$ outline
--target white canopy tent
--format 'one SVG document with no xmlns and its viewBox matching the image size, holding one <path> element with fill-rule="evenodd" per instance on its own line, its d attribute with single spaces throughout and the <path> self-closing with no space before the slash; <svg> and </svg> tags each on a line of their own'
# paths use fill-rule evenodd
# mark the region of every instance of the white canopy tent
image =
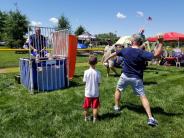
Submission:
<svg viewBox="0 0 184 138">
<path fill-rule="evenodd" d="M 124 36 L 120 37 L 120 39 L 113 45 L 121 44 L 119 45 L 124 45 L 126 48 L 130 43 L 131 45 L 131 36 Z"/>
<path fill-rule="evenodd" d="M 88 40 L 95 39 L 97 38 L 88 32 L 85 32 L 77 37 L 79 38 L 77 39 L 82 40 Z"/>
</svg>

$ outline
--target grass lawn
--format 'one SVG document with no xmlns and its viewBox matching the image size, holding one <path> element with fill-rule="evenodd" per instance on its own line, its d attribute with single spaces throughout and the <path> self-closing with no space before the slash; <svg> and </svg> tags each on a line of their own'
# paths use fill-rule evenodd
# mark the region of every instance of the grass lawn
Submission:
<svg viewBox="0 0 184 138">
<path fill-rule="evenodd" d="M 18 67 L 19 65 L 19 58 L 25 58 L 29 57 L 29 54 L 15 54 L 15 52 L 13 51 L 0 51 L 0 70 L 1 68 L 14 67 Z M 77 60 L 76 61 L 77 63 L 81 63 L 86 62 L 86 58 L 87 60 L 88 56 L 81 56 L 83 55 L 79 56 L 81 55 L 77 56 Z M 103 55 L 98 55 L 98 56 L 99 62 L 100 60 L 102 56 Z"/>
<path fill-rule="evenodd" d="M 19 58 L 23 58 L 24 57 L 25 58 L 30 56 L 27 54 L 15 54 L 15 51 L 0 51 L 0 68 L 12 67 L 19 66 Z"/>
<path fill-rule="evenodd" d="M 77 66 L 75 76 L 71 83 L 71 87 L 66 89 L 47 93 L 42 93 L 31 95 L 28 92 L 23 86 L 15 83 L 14 78 L 15 73 L 0 74 L 0 137 L 14 138 L 17 137 L 33 137 L 37 138 L 44 137 L 97 137 L 101 138 L 122 137 L 128 137 L 132 138 L 137 137 L 153 138 L 158 137 L 179 138 L 184 136 L 184 118 L 183 120 L 184 112 L 184 70 L 182 67 L 181 69 L 173 67 L 157 67 L 153 66 L 148 68 L 145 72 L 145 90 L 151 105 L 154 116 L 159 121 L 159 125 L 156 127 L 147 126 L 147 118 L 141 105 L 138 97 L 134 96 L 130 88 L 126 89 L 121 102 L 121 107 L 122 111 L 121 114 L 114 114 L 112 108 L 114 104 L 114 99 L 113 95 L 118 78 L 111 76 L 107 79 L 105 70 L 101 64 L 97 65 L 97 69 L 101 71 L 102 77 L 102 83 L 100 87 L 101 98 L 101 105 L 100 114 L 101 120 L 95 124 L 91 122 L 84 122 L 82 114 L 83 111 L 82 106 L 84 95 L 84 84 L 82 83 L 83 71 L 88 68 L 88 64 L 82 66 Z M 82 62 L 86 61 L 86 57 L 78 57 L 77 61 Z"/>
</svg>

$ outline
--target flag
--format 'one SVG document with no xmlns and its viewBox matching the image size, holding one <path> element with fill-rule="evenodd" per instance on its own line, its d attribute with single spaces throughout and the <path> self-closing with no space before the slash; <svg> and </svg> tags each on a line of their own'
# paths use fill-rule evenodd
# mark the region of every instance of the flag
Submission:
<svg viewBox="0 0 184 138">
<path fill-rule="evenodd" d="M 152 17 L 149 16 L 147 19 L 148 21 L 152 21 Z"/>
</svg>

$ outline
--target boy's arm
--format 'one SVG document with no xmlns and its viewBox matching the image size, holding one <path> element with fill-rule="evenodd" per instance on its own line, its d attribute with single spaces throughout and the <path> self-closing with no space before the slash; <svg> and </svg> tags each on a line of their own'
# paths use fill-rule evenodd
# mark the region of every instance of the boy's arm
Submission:
<svg viewBox="0 0 184 138">
<path fill-rule="evenodd" d="M 112 53 L 107 59 L 106 58 L 104 62 L 106 62 L 111 58 L 117 56 L 117 53 L 116 52 Z"/>
<path fill-rule="evenodd" d="M 98 73 L 98 84 L 100 87 L 101 79 L 101 75 L 99 71 Z"/>
<path fill-rule="evenodd" d="M 84 72 L 83 81 L 85 84 L 86 82 L 86 72 Z"/>
</svg>

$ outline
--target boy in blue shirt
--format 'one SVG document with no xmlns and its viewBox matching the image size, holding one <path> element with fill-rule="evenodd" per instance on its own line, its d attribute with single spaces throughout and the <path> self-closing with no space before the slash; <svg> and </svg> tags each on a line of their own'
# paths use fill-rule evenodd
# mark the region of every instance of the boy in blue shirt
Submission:
<svg viewBox="0 0 184 138">
<path fill-rule="evenodd" d="M 150 52 L 145 51 L 141 49 L 141 46 L 143 42 L 141 35 L 137 34 L 136 34 L 132 36 L 132 47 L 125 48 L 120 51 L 114 52 L 107 60 L 112 57 L 116 56 L 120 56 L 123 57 L 124 62 L 123 67 L 123 72 L 120 77 L 119 81 L 118 81 L 115 93 L 115 104 L 114 109 L 115 111 L 119 111 L 120 110 L 120 106 L 121 92 L 129 85 L 131 85 L 133 89 L 135 94 L 140 97 L 140 99 L 145 110 L 148 116 L 148 125 L 154 126 L 158 124 L 157 120 L 153 118 L 150 107 L 149 102 L 144 92 L 143 77 L 143 73 L 145 66 L 145 61 L 147 61 L 151 60 L 155 57 L 157 57 L 161 55 L 162 51 L 162 45 L 158 45 L 160 46 L 156 49 L 155 48 L 154 54 Z"/>
</svg>

